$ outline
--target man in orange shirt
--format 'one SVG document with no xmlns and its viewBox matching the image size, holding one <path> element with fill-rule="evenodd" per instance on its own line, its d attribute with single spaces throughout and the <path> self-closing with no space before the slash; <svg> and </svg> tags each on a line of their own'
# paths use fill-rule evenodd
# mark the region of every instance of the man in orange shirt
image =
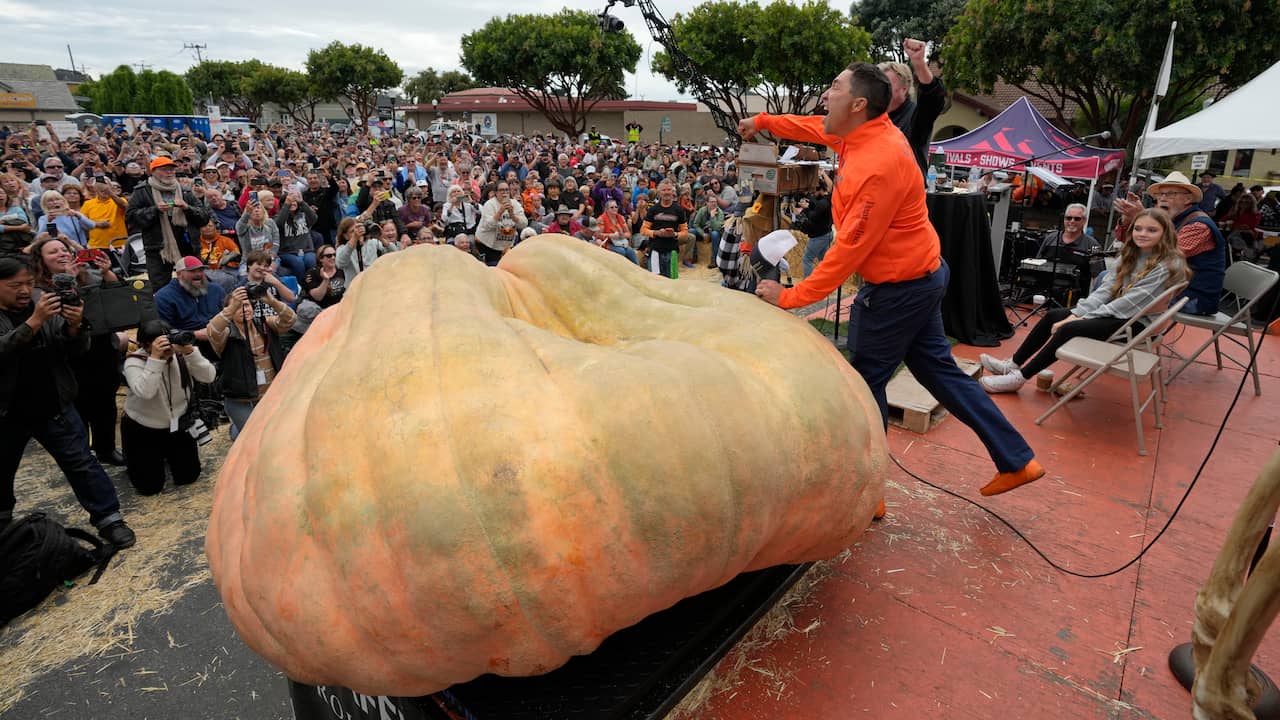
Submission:
<svg viewBox="0 0 1280 720">
<path fill-rule="evenodd" d="M 738 131 L 746 141 L 762 130 L 784 138 L 827 145 L 838 153 L 838 172 L 832 199 L 835 240 L 818 269 L 793 288 L 785 289 L 775 281 L 761 281 L 756 295 L 781 308 L 798 308 L 822 300 L 855 272 L 863 277 L 848 326 L 851 363 L 867 383 L 878 404 L 887 430 L 886 386 L 899 364 L 905 362 L 917 380 L 956 417 L 976 432 L 999 471 L 981 490 L 982 495 L 998 495 L 1045 475 L 1031 449 L 974 380 L 956 366 L 942 325 L 941 304 L 950 273 L 941 256 L 939 237 L 929 221 L 924 186 L 909 143 L 886 115 L 892 92 L 890 81 L 877 66 L 856 62 L 840 73 L 822 97 L 827 116 L 772 116 L 763 114 L 741 121 Z"/>
</svg>

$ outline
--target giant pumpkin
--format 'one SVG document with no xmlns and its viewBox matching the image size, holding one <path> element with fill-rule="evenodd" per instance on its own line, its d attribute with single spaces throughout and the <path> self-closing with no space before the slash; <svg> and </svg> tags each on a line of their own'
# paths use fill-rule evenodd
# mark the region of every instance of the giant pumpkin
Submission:
<svg viewBox="0 0 1280 720">
<path fill-rule="evenodd" d="M 229 453 L 219 479 L 205 549 L 227 612 L 245 643 L 300 682 L 346 686 L 366 694 L 423 695 L 487 673 L 539 675 L 597 647 L 605 637 L 691 595 L 719 586 L 743 571 L 833 556 L 863 531 L 882 492 L 886 447 L 876 406 L 863 382 L 826 339 L 801 320 L 744 293 L 648 274 L 615 254 L 565 236 L 540 236 L 515 247 L 494 270 L 450 247 L 424 246 L 386 256 L 357 279 L 341 304 L 324 312 L 298 345 Z"/>
</svg>

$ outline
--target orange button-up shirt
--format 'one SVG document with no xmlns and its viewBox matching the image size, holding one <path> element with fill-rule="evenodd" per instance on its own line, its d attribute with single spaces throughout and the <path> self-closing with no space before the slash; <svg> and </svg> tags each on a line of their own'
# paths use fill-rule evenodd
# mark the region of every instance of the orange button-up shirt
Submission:
<svg viewBox="0 0 1280 720">
<path fill-rule="evenodd" d="M 872 284 L 916 279 L 941 266 L 940 240 L 929 219 L 923 180 L 906 137 L 889 121 L 887 113 L 864 123 L 844 137 L 824 133 L 821 116 L 756 115 L 756 127 L 780 137 L 826 145 L 837 152 L 839 163 L 832 198 L 835 239 L 818 268 L 798 285 L 782 291 L 778 303 L 783 308 L 801 307 L 823 299 L 855 272 Z"/>
</svg>

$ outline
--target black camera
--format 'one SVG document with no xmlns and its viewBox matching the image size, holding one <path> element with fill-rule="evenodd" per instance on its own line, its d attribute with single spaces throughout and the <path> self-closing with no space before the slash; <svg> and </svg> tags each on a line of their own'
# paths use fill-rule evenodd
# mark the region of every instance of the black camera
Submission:
<svg viewBox="0 0 1280 720">
<path fill-rule="evenodd" d="M 169 330 L 166 335 L 167 339 L 171 345 L 178 346 L 189 346 L 194 344 L 196 339 L 193 331 L 181 330 Z"/>
<path fill-rule="evenodd" d="M 265 283 L 250 283 L 245 286 L 248 299 L 259 300 L 264 299 L 267 295 L 270 287 Z"/>
<path fill-rule="evenodd" d="M 62 305 L 71 306 L 78 306 L 82 304 L 82 300 L 75 275 L 64 273 L 58 273 L 53 275 L 52 280 L 52 285 L 53 291 L 61 301 Z"/>
</svg>

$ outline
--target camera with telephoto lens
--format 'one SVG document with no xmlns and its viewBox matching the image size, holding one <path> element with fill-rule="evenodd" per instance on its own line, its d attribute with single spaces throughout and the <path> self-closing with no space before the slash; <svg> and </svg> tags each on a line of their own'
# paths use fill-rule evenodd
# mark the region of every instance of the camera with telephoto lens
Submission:
<svg viewBox="0 0 1280 720">
<path fill-rule="evenodd" d="M 82 304 L 82 300 L 75 275 L 64 273 L 57 273 L 52 276 L 52 285 L 53 291 L 60 300 L 63 305 L 70 306 L 78 306 Z"/>
<path fill-rule="evenodd" d="M 169 330 L 166 335 L 168 341 L 171 345 L 178 346 L 189 346 L 194 344 L 196 339 L 193 331 L 181 330 Z"/>
<path fill-rule="evenodd" d="M 251 300 L 263 300 L 267 295 L 270 287 L 265 283 L 257 282 L 259 283 L 249 283 L 245 286 L 247 297 Z"/>
</svg>

